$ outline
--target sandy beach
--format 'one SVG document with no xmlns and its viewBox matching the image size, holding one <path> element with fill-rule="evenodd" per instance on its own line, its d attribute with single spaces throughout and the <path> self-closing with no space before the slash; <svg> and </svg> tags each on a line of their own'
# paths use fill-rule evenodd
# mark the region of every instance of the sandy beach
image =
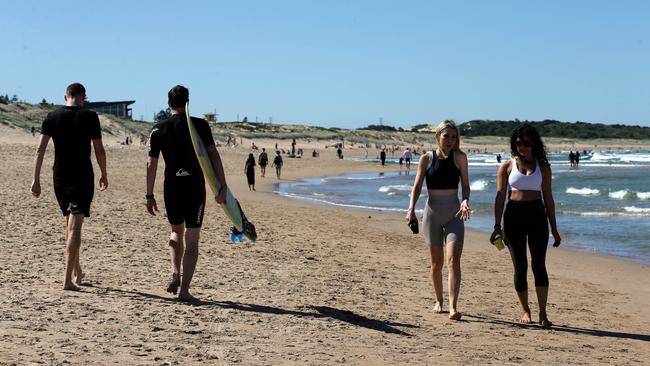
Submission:
<svg viewBox="0 0 650 366">
<path fill-rule="evenodd" d="M 214 201 L 208 201 L 202 233 L 199 260 L 191 290 L 202 302 L 196 305 L 181 304 L 164 291 L 170 270 L 167 241 L 168 225 L 160 198 L 160 215 L 152 217 L 144 209 L 146 147 L 108 144 L 109 190 L 95 193 L 91 215 L 83 227 L 81 262 L 86 275 L 81 293 L 61 291 L 64 250 L 64 221 L 56 203 L 51 181 L 53 143 L 48 147 L 42 175 L 43 195 L 38 199 L 31 198 L 30 188 L 37 137 L 4 129 L 0 142 L 0 218 L 5 225 L 1 272 L 5 289 L 0 301 L 0 365 L 44 364 L 49 365 L 308 365 L 555 364 L 599 364 L 642 365 L 650 358 L 650 266 L 550 247 L 547 261 L 550 279 L 549 316 L 556 326 L 550 330 L 515 323 L 520 313 L 512 283 L 513 268 L 508 253 L 490 246 L 487 233 L 467 233 L 462 262 L 463 275 L 459 308 L 464 318 L 456 323 L 431 311 L 433 299 L 428 252 L 422 237 L 411 234 L 401 215 L 318 206 L 282 198 L 272 193 L 276 179 L 270 167 L 265 178 L 257 177 L 257 192 L 248 192 L 243 169 L 250 144 L 247 140 L 238 148 L 220 148 L 229 184 L 250 220 L 257 225 L 258 242 L 230 245 L 227 218 Z M 334 149 L 320 149 L 320 158 L 311 158 L 311 149 L 301 143 L 306 156 L 301 159 L 285 158 L 282 181 L 355 172 L 371 172 L 397 168 L 335 159 Z M 154 193 L 162 199 L 162 160 Z M 272 151 L 269 140 L 255 143 Z M 537 320 L 535 300 L 530 305 Z"/>
</svg>

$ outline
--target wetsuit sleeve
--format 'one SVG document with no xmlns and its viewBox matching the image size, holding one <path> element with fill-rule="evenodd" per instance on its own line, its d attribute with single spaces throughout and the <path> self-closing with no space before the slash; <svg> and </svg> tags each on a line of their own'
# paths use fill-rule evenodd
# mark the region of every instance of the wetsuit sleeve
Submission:
<svg viewBox="0 0 650 366">
<path fill-rule="evenodd" d="M 195 122 L 198 122 L 194 125 L 197 126 L 197 129 L 205 147 L 207 148 L 211 146 L 215 145 L 214 139 L 209 125 L 206 120 L 200 119 L 199 119 Z"/>
<path fill-rule="evenodd" d="M 101 129 L 99 119 L 97 114 L 93 112 L 89 112 L 88 114 L 90 130 L 90 138 L 93 139 L 98 139 L 102 137 L 101 134 Z"/>
<path fill-rule="evenodd" d="M 148 156 L 154 158 L 159 158 L 161 148 L 160 143 L 160 136 L 159 138 L 160 131 L 158 127 L 159 126 L 155 126 L 152 131 L 150 135 L 149 144 L 149 151 Z"/>
</svg>

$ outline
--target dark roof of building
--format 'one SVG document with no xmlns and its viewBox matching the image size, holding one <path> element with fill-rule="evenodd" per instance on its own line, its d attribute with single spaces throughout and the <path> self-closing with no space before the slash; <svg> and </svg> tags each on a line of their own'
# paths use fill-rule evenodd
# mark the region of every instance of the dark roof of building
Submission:
<svg viewBox="0 0 650 366">
<path fill-rule="evenodd" d="M 133 101 L 125 101 L 105 102 L 87 102 L 83 105 L 87 108 L 97 108 L 109 106 L 126 104 L 127 106 L 136 102 L 132 100 Z"/>
</svg>

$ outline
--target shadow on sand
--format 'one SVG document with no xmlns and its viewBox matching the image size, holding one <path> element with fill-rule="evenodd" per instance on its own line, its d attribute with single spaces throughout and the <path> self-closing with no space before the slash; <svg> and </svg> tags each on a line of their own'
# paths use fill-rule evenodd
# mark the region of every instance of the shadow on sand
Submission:
<svg viewBox="0 0 650 366">
<path fill-rule="evenodd" d="M 289 315 L 299 317 L 320 319 L 325 318 L 333 319 L 350 324 L 354 326 L 361 327 L 390 334 L 395 334 L 405 336 L 413 336 L 395 327 L 412 328 L 420 328 L 415 325 L 373 319 L 360 315 L 348 310 L 344 310 L 326 306 L 304 306 L 309 311 L 293 310 L 270 306 L 227 301 L 197 300 L 198 301 L 184 303 L 191 306 L 211 307 L 223 309 L 231 309 L 239 311 L 279 315 Z M 136 300 L 140 300 L 147 299 L 156 300 L 160 302 L 182 304 L 178 299 L 151 294 L 134 290 L 125 290 L 107 287 L 101 287 L 86 283 L 85 287 L 89 287 L 97 289 L 99 295 L 110 293 L 118 294 Z"/>
<path fill-rule="evenodd" d="M 558 332 L 563 332 L 601 337 L 609 337 L 614 338 L 638 340 L 646 342 L 650 342 L 650 335 L 619 332 L 603 330 L 574 327 L 564 325 L 554 325 L 550 330 Z M 546 330 L 535 323 L 533 324 L 523 324 L 512 321 L 508 321 L 489 317 L 474 315 L 468 315 L 463 315 L 467 318 L 478 319 L 476 320 L 468 320 L 470 321 L 495 324 L 521 328 L 536 328 L 542 330 Z"/>
</svg>

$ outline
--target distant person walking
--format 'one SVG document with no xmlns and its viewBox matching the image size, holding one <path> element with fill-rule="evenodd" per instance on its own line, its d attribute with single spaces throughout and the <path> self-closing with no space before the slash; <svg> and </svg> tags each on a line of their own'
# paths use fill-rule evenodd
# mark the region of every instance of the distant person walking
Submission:
<svg viewBox="0 0 650 366">
<path fill-rule="evenodd" d="M 276 171 L 276 175 L 277 179 L 281 179 L 281 171 L 283 164 L 283 160 L 280 154 L 280 151 L 276 151 L 276 155 L 273 162 L 273 166 L 275 167 Z"/>
<path fill-rule="evenodd" d="M 569 154 L 570 167 L 573 168 L 576 166 L 575 157 L 576 157 L 572 150 Z"/>
<path fill-rule="evenodd" d="M 557 230 L 554 201 L 551 186 L 552 174 L 545 147 L 537 131 L 532 125 L 524 124 L 513 130 L 510 140 L 512 159 L 501 165 L 498 172 L 497 190 L 494 209 L 495 219 L 494 231 L 491 236 L 491 242 L 502 233 L 511 256 L 514 267 L 514 284 L 521 307 L 520 323 L 531 323 L 531 312 L 528 301 L 527 266 L 527 245 L 531 255 L 531 263 L 539 306 L 539 324 L 544 327 L 551 327 L 552 323 L 548 319 L 546 310 L 549 282 L 545 264 L 549 235 L 549 222 L 554 240 L 553 247 L 558 247 L 562 240 Z M 504 202 L 509 187 L 509 199 L 504 212 Z M 502 213 L 504 226 L 503 233 L 501 227 Z"/>
<path fill-rule="evenodd" d="M 385 149 L 382 149 L 380 153 L 380 158 L 382 167 L 383 166 L 385 166 L 386 156 L 386 154 Z"/>
<path fill-rule="evenodd" d="M 258 157 L 258 161 L 260 168 L 261 173 L 261 177 L 265 177 L 265 171 L 268 164 L 268 156 L 265 150 L 265 148 L 262 148 L 262 151 Z"/>
<path fill-rule="evenodd" d="M 247 181 L 249 190 L 255 191 L 255 171 L 254 167 L 256 166 L 254 155 L 250 153 L 246 162 L 244 172 L 247 178 Z"/>
<path fill-rule="evenodd" d="M 501 164 L 501 160 L 502 160 L 501 154 L 497 154 L 496 159 L 498 164 Z"/>
<path fill-rule="evenodd" d="M 94 174 L 90 156 L 92 142 L 97 162 L 101 172 L 99 187 L 102 191 L 108 188 L 106 161 L 106 154 L 102 143 L 101 130 L 98 115 L 93 111 L 83 108 L 86 92 L 83 84 L 73 83 L 66 88 L 65 106 L 48 114 L 42 124 L 40 141 L 38 146 L 31 192 L 35 198 L 41 195 L 40 173 L 45 152 L 50 138 L 54 141 L 54 156 L 53 183 L 54 191 L 62 213 L 66 219 L 66 253 L 63 289 L 78 291 L 83 275 L 80 263 L 80 251 L 82 227 L 85 217 L 90 217 L 90 208 L 94 193 Z"/>
<path fill-rule="evenodd" d="M 31 129 L 31 133 L 34 138 L 35 135 L 35 130 L 36 132 L 35 126 L 32 126 Z"/>
<path fill-rule="evenodd" d="M 158 209 L 154 194 L 154 189 L 159 156 L 161 151 L 165 162 L 164 183 L 164 199 L 167 216 L 171 229 L 169 240 L 172 274 L 166 290 L 170 293 L 177 294 L 180 301 L 191 302 L 197 300 L 188 292 L 195 270 L 199 252 L 198 246 L 206 199 L 205 179 L 192 145 L 185 109 L 186 104 L 189 100 L 189 90 L 183 86 L 177 84 L 168 93 L 168 105 L 172 113 L 171 117 L 154 125 L 151 134 L 146 179 L 146 209 L 153 216 Z M 221 191 L 215 199 L 218 203 L 226 203 L 227 185 L 220 156 L 216 148 L 208 122 L 199 118 L 191 118 L 190 122 L 194 125 L 204 146 L 221 187 Z"/>
<path fill-rule="evenodd" d="M 405 160 L 406 169 L 410 169 L 411 165 L 412 154 L 410 150 L 410 148 L 406 148 L 406 149 L 403 154 L 404 162 Z"/>
<path fill-rule="evenodd" d="M 433 309 L 433 313 L 442 313 L 443 307 L 442 269 L 445 262 L 445 251 L 448 271 L 449 319 L 458 321 L 462 315 L 458 310 L 457 304 L 461 281 L 461 269 L 460 262 L 464 241 L 464 221 L 470 218 L 471 210 L 469 205 L 470 187 L 467 156 L 460 148 L 460 138 L 458 128 L 452 120 L 445 120 L 437 126 L 435 135 L 438 148 L 434 151 L 421 155 L 414 184 L 410 196 L 410 202 L 406 217 L 409 226 L 418 225 L 415 210 L 423 182 L 426 182 L 428 197 L 423 218 L 422 228 L 431 259 L 432 279 L 436 301 Z M 458 191 L 459 181 L 462 189 L 462 201 L 458 200 Z"/>
<path fill-rule="evenodd" d="M 575 156 L 575 167 L 578 168 L 579 166 L 581 156 L 579 152 L 580 151 L 576 151 Z"/>
</svg>

